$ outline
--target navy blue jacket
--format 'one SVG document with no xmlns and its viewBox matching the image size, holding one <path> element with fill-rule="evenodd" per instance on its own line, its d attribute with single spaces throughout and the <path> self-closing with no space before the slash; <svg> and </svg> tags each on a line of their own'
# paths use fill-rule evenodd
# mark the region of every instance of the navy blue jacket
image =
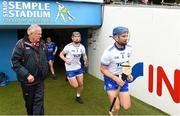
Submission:
<svg viewBox="0 0 180 116">
<path fill-rule="evenodd" d="M 30 74 L 34 76 L 36 81 L 39 81 L 44 80 L 45 76 L 47 75 L 48 69 L 47 53 L 47 49 L 46 48 L 45 43 L 42 39 L 34 45 L 34 43 L 32 46 L 32 44 L 29 40 L 27 36 L 26 36 L 22 39 L 21 39 L 17 42 L 15 47 L 13 51 L 11 61 L 13 70 L 16 72 L 18 80 L 21 82 L 27 82 L 27 78 Z"/>
</svg>

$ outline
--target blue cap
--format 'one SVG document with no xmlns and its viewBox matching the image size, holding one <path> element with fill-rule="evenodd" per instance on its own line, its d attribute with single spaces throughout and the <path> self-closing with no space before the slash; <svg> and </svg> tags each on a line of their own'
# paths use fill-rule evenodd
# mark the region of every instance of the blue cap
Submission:
<svg viewBox="0 0 180 116">
<path fill-rule="evenodd" d="M 121 35 L 122 33 L 129 32 L 128 28 L 119 26 L 117 28 L 116 26 L 113 30 L 113 36 L 117 35 Z"/>
</svg>

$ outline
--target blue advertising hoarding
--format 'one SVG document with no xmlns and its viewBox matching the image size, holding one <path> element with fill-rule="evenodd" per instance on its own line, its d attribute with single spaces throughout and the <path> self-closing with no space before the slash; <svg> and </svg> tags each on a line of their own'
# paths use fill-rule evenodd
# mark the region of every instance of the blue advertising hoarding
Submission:
<svg viewBox="0 0 180 116">
<path fill-rule="evenodd" d="M 0 26 L 11 25 L 29 25 L 33 23 L 36 23 L 40 25 L 69 25 L 71 26 L 75 25 L 84 26 L 100 26 L 102 23 L 102 15 L 101 4 L 97 3 L 91 3 L 71 2 L 66 2 L 58 1 L 60 2 L 47 0 L 39 1 L 34 1 L 18 0 L 14 1 L 10 0 L 2 0 L 0 4 Z"/>
</svg>

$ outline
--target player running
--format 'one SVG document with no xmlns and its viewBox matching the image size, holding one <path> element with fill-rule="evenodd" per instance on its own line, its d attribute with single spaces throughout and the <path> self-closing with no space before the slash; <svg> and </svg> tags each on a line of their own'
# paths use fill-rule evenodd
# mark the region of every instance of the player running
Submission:
<svg viewBox="0 0 180 116">
<path fill-rule="evenodd" d="M 77 92 L 76 98 L 76 102 L 77 101 L 82 104 L 83 102 L 82 98 L 80 97 L 83 90 L 83 73 L 80 61 L 81 56 L 83 56 L 84 64 L 85 67 L 89 66 L 88 65 L 88 61 L 87 56 L 85 51 L 85 47 L 80 43 L 81 39 L 81 34 L 78 32 L 73 32 L 72 35 L 72 42 L 65 46 L 61 53 L 59 54 L 60 58 L 65 62 L 65 66 L 68 80 L 71 86 L 75 88 Z"/>
<path fill-rule="evenodd" d="M 101 71 L 104 75 L 104 82 L 105 86 L 104 86 L 111 104 L 112 104 L 114 97 L 116 97 L 117 95 L 117 98 L 111 112 L 112 112 L 113 115 L 118 115 L 118 110 L 119 112 L 120 107 L 122 107 L 126 110 L 128 110 L 130 108 L 131 104 L 130 96 L 128 92 L 128 81 L 132 81 L 132 76 L 128 76 L 127 79 L 128 80 L 123 81 L 122 77 L 122 73 L 121 68 L 122 68 L 122 64 L 128 61 L 129 61 L 131 55 L 132 49 L 130 45 L 127 45 L 128 40 L 129 32 L 128 28 L 124 27 L 117 27 L 113 29 L 113 38 L 115 41 L 115 43 L 114 44 L 109 46 L 104 52 L 101 58 L 101 64 L 100 69 Z M 121 86 L 121 88 L 119 92 L 116 91 L 118 91 L 118 86 Z M 117 94 L 118 93 L 118 97 Z"/>
<path fill-rule="evenodd" d="M 52 74 L 54 79 L 56 78 L 56 76 L 53 65 L 54 64 L 55 56 L 56 53 L 58 48 L 57 47 L 55 43 L 51 41 L 51 37 L 47 37 L 47 41 L 46 46 L 48 50 L 48 61 L 50 68 Z"/>
</svg>

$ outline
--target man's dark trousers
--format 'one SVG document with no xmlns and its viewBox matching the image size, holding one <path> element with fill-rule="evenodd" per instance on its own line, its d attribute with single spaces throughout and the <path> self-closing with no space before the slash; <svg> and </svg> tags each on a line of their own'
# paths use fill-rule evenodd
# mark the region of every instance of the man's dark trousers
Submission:
<svg viewBox="0 0 180 116">
<path fill-rule="evenodd" d="M 39 82 L 33 85 L 28 85 L 24 83 L 21 83 L 21 87 L 23 92 L 23 96 L 25 101 L 25 104 L 28 116 L 29 115 L 44 115 L 44 82 L 42 81 Z"/>
</svg>

